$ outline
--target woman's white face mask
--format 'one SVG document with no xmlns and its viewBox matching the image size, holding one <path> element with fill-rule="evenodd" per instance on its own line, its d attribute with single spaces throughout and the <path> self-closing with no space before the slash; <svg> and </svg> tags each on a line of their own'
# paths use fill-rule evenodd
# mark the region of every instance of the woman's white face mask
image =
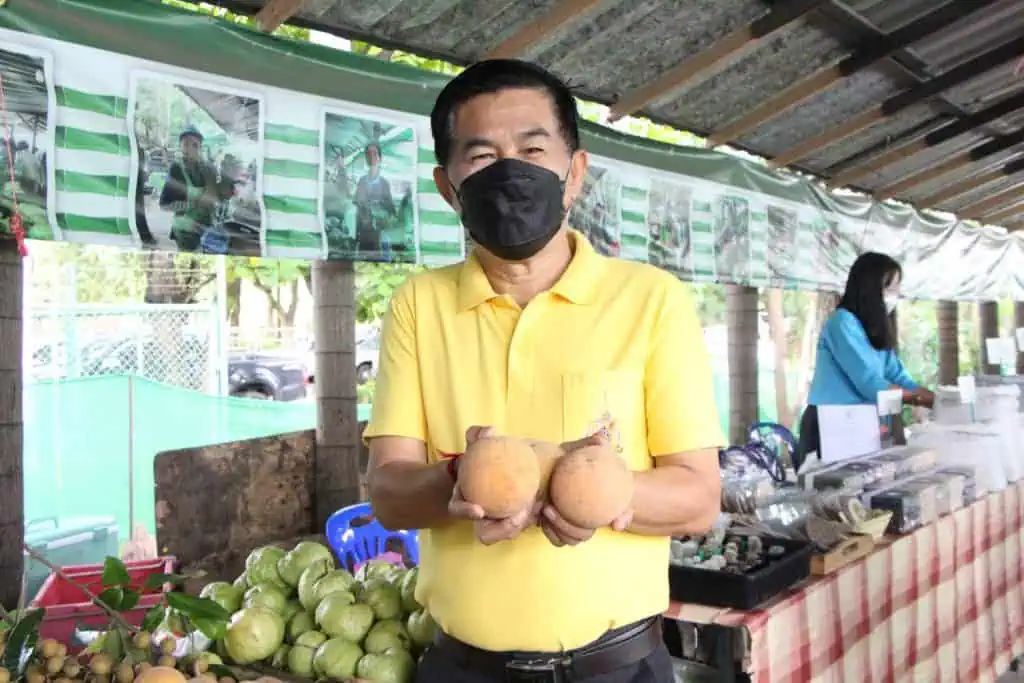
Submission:
<svg viewBox="0 0 1024 683">
<path fill-rule="evenodd" d="M 898 292 L 886 291 L 883 295 L 884 302 L 887 314 L 892 314 L 896 308 L 899 301 L 900 297 Z"/>
</svg>

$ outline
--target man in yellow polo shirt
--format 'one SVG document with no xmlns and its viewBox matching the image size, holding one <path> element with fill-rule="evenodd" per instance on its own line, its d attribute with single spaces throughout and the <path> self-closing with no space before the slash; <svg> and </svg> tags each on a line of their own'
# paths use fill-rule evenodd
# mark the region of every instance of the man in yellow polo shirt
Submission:
<svg viewBox="0 0 1024 683">
<path fill-rule="evenodd" d="M 515 60 L 489 60 L 474 65 L 452 80 L 438 97 L 431 118 L 437 163 L 434 182 L 461 218 L 473 245 L 466 262 L 413 276 L 395 292 L 384 326 L 372 420 L 365 433 L 371 452 L 369 487 L 376 517 L 388 528 L 421 528 L 419 596 L 444 632 L 422 660 L 415 680 L 421 683 L 555 682 L 668 683 L 673 680 L 669 657 L 661 641 L 660 615 L 668 605 L 669 536 L 706 531 L 718 515 L 720 491 L 717 452 L 721 439 L 702 330 L 687 288 L 671 275 L 650 266 L 602 257 L 565 222 L 569 207 L 581 191 L 589 158 L 579 145 L 579 122 L 570 90 L 541 67 Z M 609 436 L 634 473 L 633 508 L 607 529 L 576 529 L 543 502 L 506 519 L 489 519 L 459 496 L 457 457 L 471 441 L 490 432 L 568 444 L 602 438 L 600 427 L 612 424 Z"/>
</svg>

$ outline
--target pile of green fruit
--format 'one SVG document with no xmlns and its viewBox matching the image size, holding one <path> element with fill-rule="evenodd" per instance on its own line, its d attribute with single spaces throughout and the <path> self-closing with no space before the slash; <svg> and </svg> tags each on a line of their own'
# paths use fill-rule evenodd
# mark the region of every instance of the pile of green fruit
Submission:
<svg viewBox="0 0 1024 683">
<path fill-rule="evenodd" d="M 387 563 L 372 561 L 363 565 L 355 575 L 336 567 L 332 552 L 323 544 L 303 541 L 290 551 L 271 546 L 254 550 L 246 560 L 246 571 L 232 583 L 220 582 L 205 585 L 200 596 L 215 601 L 232 615 L 224 638 L 216 643 L 217 653 L 239 665 L 263 663 L 299 676 L 315 679 L 327 678 L 342 681 L 353 678 L 379 683 L 410 683 L 414 678 L 417 656 L 434 640 L 435 623 L 414 597 L 418 569 L 405 570 Z"/>
</svg>

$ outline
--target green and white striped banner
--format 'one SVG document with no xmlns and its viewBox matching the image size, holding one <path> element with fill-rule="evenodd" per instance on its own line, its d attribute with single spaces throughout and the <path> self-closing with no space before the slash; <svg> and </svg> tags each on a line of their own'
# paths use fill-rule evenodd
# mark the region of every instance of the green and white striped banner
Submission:
<svg viewBox="0 0 1024 683">
<path fill-rule="evenodd" d="M 322 258 L 326 248 L 319 207 L 321 152 L 319 127 L 301 127 L 287 123 L 267 120 L 264 132 L 263 184 L 262 189 L 265 214 L 264 223 L 264 253 L 277 257 Z"/>
<path fill-rule="evenodd" d="M 620 257 L 625 259 L 643 262 L 648 262 L 648 228 L 647 224 L 648 198 L 648 190 L 646 186 L 637 186 L 636 179 L 626 176 L 621 187 L 620 216 L 621 233 L 620 238 Z M 634 180 L 633 184 L 627 184 L 626 179 Z"/>
</svg>

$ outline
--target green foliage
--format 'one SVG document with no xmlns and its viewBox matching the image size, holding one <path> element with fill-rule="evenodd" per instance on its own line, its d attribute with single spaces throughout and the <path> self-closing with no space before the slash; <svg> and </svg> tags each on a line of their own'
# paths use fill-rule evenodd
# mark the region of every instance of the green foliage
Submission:
<svg viewBox="0 0 1024 683">
<path fill-rule="evenodd" d="M 20 611 L 15 622 L 6 638 L 3 656 L 0 660 L 0 666 L 12 674 L 15 680 L 25 673 L 25 669 L 34 653 L 38 640 L 38 631 L 46 612 L 43 608 Z"/>
<path fill-rule="evenodd" d="M 357 263 L 355 267 L 356 271 L 356 318 L 358 323 L 369 323 L 379 320 L 386 311 L 391 297 L 395 290 L 412 274 L 423 270 L 422 266 L 406 264 Z"/>
<path fill-rule="evenodd" d="M 204 2 L 195 3 L 182 0 L 162 0 L 163 4 L 185 10 L 207 15 L 254 29 L 258 28 L 253 17 L 231 12 L 219 6 Z M 310 30 L 285 24 L 273 31 L 272 35 L 303 41 L 308 41 L 310 37 Z"/>
</svg>

